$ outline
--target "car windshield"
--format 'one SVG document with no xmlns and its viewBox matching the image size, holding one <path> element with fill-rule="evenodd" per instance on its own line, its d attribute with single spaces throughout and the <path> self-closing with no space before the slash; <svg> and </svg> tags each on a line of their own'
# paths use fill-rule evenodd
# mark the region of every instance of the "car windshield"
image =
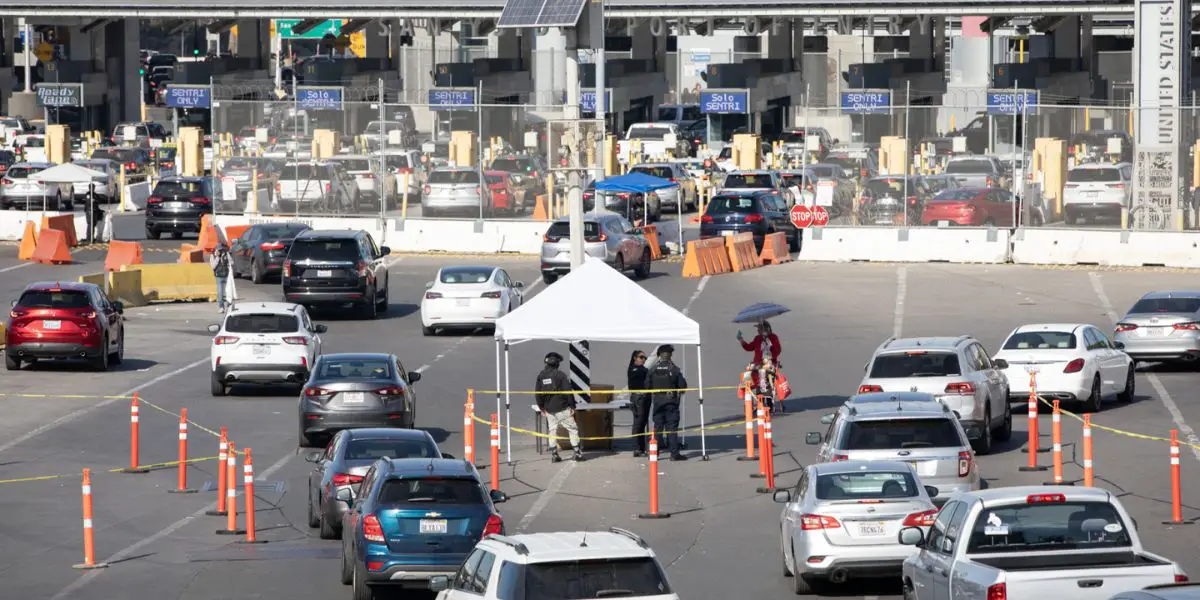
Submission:
<svg viewBox="0 0 1200 600">
<path fill-rule="evenodd" d="M 235 333 L 258 333 L 262 334 L 269 333 L 296 332 L 299 328 L 299 320 L 295 315 L 287 314 L 275 314 L 266 313 L 262 314 L 237 314 L 229 316 L 226 320 L 224 329 L 228 332 Z"/>
<path fill-rule="evenodd" d="M 1129 312 L 1132 313 L 1192 313 L 1200 311 L 1200 298 L 1145 298 L 1138 301 Z"/>
<path fill-rule="evenodd" d="M 644 140 L 663 140 L 671 130 L 665 127 L 632 127 L 628 134 L 628 139 L 635 140 L 641 139 Z"/>
<path fill-rule="evenodd" d="M 779 140 L 786 144 L 803 143 L 807 133 L 803 130 L 796 130 L 785 132 L 780 136 Z"/>
<path fill-rule="evenodd" d="M 937 352 L 916 351 L 911 352 L 888 354 L 881 354 L 874 359 L 869 377 L 874 378 L 944 377 L 960 375 L 961 371 L 957 355 L 951 352 Z"/>
<path fill-rule="evenodd" d="M 1121 182 L 1121 176 L 1119 170 L 1115 168 L 1078 168 L 1068 171 L 1067 182 L 1072 183 L 1113 182 Z"/>
<path fill-rule="evenodd" d="M 731 189 L 738 188 L 774 188 L 774 183 L 770 174 L 762 173 L 753 174 L 749 173 L 734 173 L 726 176 L 722 187 Z"/>
<path fill-rule="evenodd" d="M 639 597 L 670 595 L 672 591 L 658 563 L 651 556 L 563 562 L 537 563 L 525 565 L 506 562 L 502 568 L 496 597 L 506 600 L 576 600 L 600 598 Z"/>
<path fill-rule="evenodd" d="M 204 195 L 203 184 L 198 181 L 160 181 L 155 187 L 152 195 L 163 197 L 185 197 L 200 196 Z"/>
<path fill-rule="evenodd" d="M 26 291 L 18 301 L 17 305 L 24 308 L 57 309 L 77 309 L 88 308 L 90 304 L 89 296 L 86 292 L 74 290 L 61 290 L 57 291 Z"/>
<path fill-rule="evenodd" d="M 971 189 L 951 189 L 940 192 L 930 202 L 958 202 L 969 201 L 975 198 L 979 195 L 979 190 Z"/>
<path fill-rule="evenodd" d="M 19 145 L 27 147 L 31 147 L 36 148 L 45 147 L 45 142 L 44 138 L 38 137 L 27 137 L 22 140 Z"/>
<path fill-rule="evenodd" d="M 1127 527 L 1114 507 L 1106 502 L 1028 502 L 1021 504 L 984 508 L 976 519 L 969 538 L 967 553 L 975 554 L 1037 551 L 1041 552 L 1083 549 L 1093 550 L 1130 547 L 1132 543 Z M 1034 500 L 1063 498 L 1055 494 L 1031 495 Z"/>
<path fill-rule="evenodd" d="M 347 379 L 376 379 L 389 378 L 391 372 L 388 361 L 384 359 L 334 359 L 321 360 L 317 378 L 326 380 Z"/>
<path fill-rule="evenodd" d="M 384 160 L 387 167 L 397 169 L 410 169 L 412 168 L 406 155 L 398 154 L 393 155 L 386 155 Z"/>
<path fill-rule="evenodd" d="M 944 170 L 945 173 L 966 174 L 987 174 L 994 173 L 993 162 L 986 160 L 955 160 L 948 163 Z"/>
<path fill-rule="evenodd" d="M 630 172 L 639 173 L 646 175 L 663 179 L 670 180 L 674 178 L 673 170 L 669 167 L 659 166 L 653 167 L 636 167 L 630 170 Z"/>
<path fill-rule="evenodd" d="M 964 444 L 954 423 L 950 418 L 931 418 L 929 419 L 906 419 L 851 421 L 845 431 L 838 447 L 845 450 L 878 450 L 924 448 L 939 448 L 958 447 Z"/>
<path fill-rule="evenodd" d="M 479 284 L 488 282 L 491 278 L 493 272 L 493 268 L 483 267 L 459 267 L 457 268 L 446 268 L 441 271 L 440 282 L 450 284 Z"/>
<path fill-rule="evenodd" d="M 479 184 L 479 176 L 478 172 L 471 170 L 438 170 L 433 172 L 429 175 L 428 184 Z"/>
<path fill-rule="evenodd" d="M 374 167 L 369 159 L 361 158 L 340 158 L 336 161 L 343 166 L 348 171 L 373 171 Z"/>
<path fill-rule="evenodd" d="M 15 167 L 9 169 L 6 174 L 7 177 L 11 179 L 23 179 L 40 172 L 44 170 L 44 168 L 36 167 Z"/>
<path fill-rule="evenodd" d="M 887 498 L 911 498 L 919 495 L 917 483 L 911 473 L 880 471 L 859 471 L 850 473 L 818 475 L 816 482 L 816 495 L 819 500 L 859 500 Z"/>
<path fill-rule="evenodd" d="M 569 239 L 569 223 L 565 222 L 556 222 L 551 225 L 546 234 L 547 236 L 552 237 L 565 239 Z M 599 230 L 598 224 L 594 222 L 584 222 L 584 233 L 585 237 L 597 237 Z"/>
<path fill-rule="evenodd" d="M 418 478 L 389 479 L 384 484 L 379 494 L 378 503 L 384 505 L 411 504 L 426 504 L 430 503 L 460 505 L 479 505 L 485 503 L 480 484 L 472 479 L 432 477 Z"/>
<path fill-rule="evenodd" d="M 327 170 L 309 163 L 298 163 L 285 166 L 281 173 L 282 179 L 296 181 L 320 181 L 327 177 Z"/>
<path fill-rule="evenodd" d="M 1034 349 L 1076 349 L 1076 339 L 1073 333 L 1058 331 L 1017 332 L 1004 343 L 1003 350 Z"/>
<path fill-rule="evenodd" d="M 758 204 L 755 197 L 749 196 L 717 196 L 711 200 L 706 213 L 716 214 L 729 213 L 758 212 Z"/>
<path fill-rule="evenodd" d="M 662 121 L 670 121 L 675 120 L 679 110 L 675 107 L 659 107 L 657 114 L 657 120 Z"/>
<path fill-rule="evenodd" d="M 310 239 L 308 240 L 297 240 L 289 253 L 289 260 L 296 261 L 307 260 L 317 262 L 339 262 L 356 261 L 359 257 L 359 249 L 356 240 L 350 239 L 336 239 L 332 240 Z"/>
<path fill-rule="evenodd" d="M 349 441 L 346 447 L 344 458 L 348 460 L 374 460 L 382 458 L 442 458 L 436 446 L 427 440 L 409 439 L 379 438 L 377 439 L 353 439 Z"/>
</svg>

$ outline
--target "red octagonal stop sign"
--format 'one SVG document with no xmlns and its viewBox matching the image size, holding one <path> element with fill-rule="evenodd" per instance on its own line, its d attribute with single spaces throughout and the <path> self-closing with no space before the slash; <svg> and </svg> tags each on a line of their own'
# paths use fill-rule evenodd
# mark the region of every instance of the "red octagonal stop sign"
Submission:
<svg viewBox="0 0 1200 600">
<path fill-rule="evenodd" d="M 810 207 L 803 204 L 796 204 L 791 209 L 789 215 L 792 224 L 799 228 L 807 228 L 812 224 L 814 215 Z"/>
<path fill-rule="evenodd" d="M 812 209 L 813 216 L 812 217 L 812 225 L 819 227 L 823 227 L 827 225 L 829 221 L 829 214 L 826 208 L 819 206 L 814 206 Z"/>
</svg>

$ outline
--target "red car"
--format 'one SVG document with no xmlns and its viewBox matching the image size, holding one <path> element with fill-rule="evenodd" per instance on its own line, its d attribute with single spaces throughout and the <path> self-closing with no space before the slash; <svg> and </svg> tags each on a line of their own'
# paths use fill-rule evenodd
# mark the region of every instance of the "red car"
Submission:
<svg viewBox="0 0 1200 600">
<path fill-rule="evenodd" d="M 96 370 L 105 371 L 110 364 L 119 364 L 123 361 L 124 334 L 121 302 L 109 302 L 102 288 L 91 283 L 43 282 L 29 285 L 13 304 L 6 334 L 5 362 L 7 371 L 20 369 L 22 363 L 32 363 L 39 359 L 85 359 Z"/>
<path fill-rule="evenodd" d="M 510 173 L 502 171 L 486 171 L 485 174 L 491 194 L 492 204 L 491 208 L 493 213 L 506 212 L 514 215 L 520 212 L 523 207 L 518 204 L 519 197 L 513 187 Z"/>
<path fill-rule="evenodd" d="M 1013 227 L 1014 214 L 1019 215 L 1021 210 L 1017 201 L 1011 193 L 1003 189 L 989 188 L 956 188 L 944 190 L 926 203 L 922 212 L 922 224 L 928 225 L 988 226 Z"/>
</svg>

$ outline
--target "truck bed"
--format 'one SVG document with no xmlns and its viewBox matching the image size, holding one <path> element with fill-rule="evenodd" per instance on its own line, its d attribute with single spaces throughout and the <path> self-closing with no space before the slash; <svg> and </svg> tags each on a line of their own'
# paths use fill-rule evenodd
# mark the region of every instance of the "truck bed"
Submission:
<svg viewBox="0 0 1200 600">
<path fill-rule="evenodd" d="M 1167 563 L 1130 551 L 1121 551 L 1117 552 L 1091 553 L 1066 553 L 1050 555 L 989 557 L 981 556 L 969 556 L 972 562 L 1005 571 L 1033 571 L 1147 566 L 1161 566 Z"/>
</svg>

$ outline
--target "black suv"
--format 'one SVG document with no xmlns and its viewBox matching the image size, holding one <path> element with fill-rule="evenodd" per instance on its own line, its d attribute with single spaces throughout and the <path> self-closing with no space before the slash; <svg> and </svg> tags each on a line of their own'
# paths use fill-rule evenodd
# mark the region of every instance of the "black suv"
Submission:
<svg viewBox="0 0 1200 600">
<path fill-rule="evenodd" d="M 167 177 L 158 182 L 146 201 L 145 222 L 146 236 L 150 239 L 158 239 L 162 232 L 170 231 L 175 239 L 181 238 L 184 232 L 200 233 L 202 216 L 213 211 L 213 190 L 210 179 L 205 177 Z"/>
<path fill-rule="evenodd" d="M 359 308 L 363 316 L 374 319 L 379 311 L 387 311 L 389 275 L 383 258 L 390 253 L 390 248 L 377 246 L 370 234 L 362 231 L 329 231 L 309 230 L 295 237 L 282 269 L 282 287 L 286 301 L 308 306 L 353 304 Z"/>
</svg>

